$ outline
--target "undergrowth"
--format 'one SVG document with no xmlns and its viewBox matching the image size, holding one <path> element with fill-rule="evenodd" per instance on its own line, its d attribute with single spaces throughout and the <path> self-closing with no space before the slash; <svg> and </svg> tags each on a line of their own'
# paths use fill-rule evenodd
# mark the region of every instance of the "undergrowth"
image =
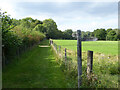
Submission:
<svg viewBox="0 0 120 90">
<path fill-rule="evenodd" d="M 118 57 L 114 55 L 106 55 L 99 53 L 94 53 L 93 56 L 93 68 L 90 78 L 87 77 L 87 52 L 82 52 L 82 86 L 79 88 L 118 88 L 118 73 L 119 75 L 118 66 Z M 65 58 L 64 56 L 60 57 L 58 52 L 58 54 L 56 54 L 54 50 L 53 50 L 56 57 L 56 62 L 59 64 L 61 69 L 64 73 L 66 77 L 66 81 L 67 80 L 69 81 L 68 86 L 68 88 L 77 88 L 78 82 L 77 84 L 78 79 L 77 66 L 77 57 L 74 57 L 73 52 L 67 56 L 67 62 L 65 62 Z M 77 55 L 76 52 L 75 54 Z"/>
</svg>

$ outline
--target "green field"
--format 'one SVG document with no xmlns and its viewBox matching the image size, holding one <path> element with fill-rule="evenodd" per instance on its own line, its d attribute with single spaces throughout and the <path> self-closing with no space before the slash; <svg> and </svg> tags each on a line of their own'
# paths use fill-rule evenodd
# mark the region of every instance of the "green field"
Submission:
<svg viewBox="0 0 120 90">
<path fill-rule="evenodd" d="M 82 87 L 84 88 L 88 87 L 89 88 L 117 88 L 118 86 L 118 73 L 119 75 L 118 66 L 118 42 L 116 41 L 82 41 L 82 65 L 83 79 L 83 83 Z M 76 76 L 77 76 L 77 44 L 77 40 L 53 40 L 53 41 L 57 46 L 61 46 L 62 47 L 61 52 L 59 52 L 59 48 L 57 48 L 57 55 L 62 55 L 62 59 L 60 56 L 60 60 L 64 60 L 62 62 L 66 61 L 65 60 L 64 58 L 65 56 L 65 49 L 63 48 L 67 48 L 67 60 L 68 72 L 66 69 L 67 76 L 71 76 L 71 75 L 75 77 Z M 94 51 L 93 56 L 93 75 L 91 81 L 87 80 L 86 72 L 87 66 L 87 52 L 85 52 L 89 50 L 90 50 Z M 77 81 L 77 77 L 72 79 L 74 80 L 72 81 Z M 61 64 L 62 66 L 65 64 Z M 97 78 L 97 80 L 94 79 Z M 70 66 L 70 71 L 69 69 Z"/>
<path fill-rule="evenodd" d="M 3 84 L 3 88 L 77 88 L 77 60 L 76 53 L 74 53 L 75 49 L 76 51 L 76 44 L 77 44 L 76 40 L 54 40 L 54 42 L 58 45 L 60 45 L 65 48 L 65 47 L 74 51 L 70 53 L 68 49 L 67 52 L 67 63 L 65 67 L 64 60 L 64 56 L 61 58 L 60 59 L 56 56 L 60 53 L 55 54 L 49 45 L 48 40 L 44 40 L 46 41 L 42 41 L 40 45 L 37 45 L 30 50 L 27 51 L 21 55 L 19 59 L 13 60 L 13 62 L 3 69 L 3 78 L 2 76 Z M 108 55 L 104 55 L 96 53 L 93 57 L 93 76 L 91 81 L 87 80 L 86 75 L 87 59 L 86 52 L 82 54 L 82 70 L 83 74 L 82 83 L 83 83 L 81 87 L 86 88 L 118 88 L 118 74 L 119 76 L 118 65 L 117 56 L 109 56 L 109 58 L 108 59 Z M 93 45 L 99 46 L 104 46 L 106 45 L 105 43 L 107 43 L 107 48 L 108 48 L 109 51 L 113 51 L 111 49 L 117 48 L 115 46 L 116 45 L 117 47 L 117 42 L 109 42 L 105 42 L 102 44 L 103 41 L 97 41 L 97 45 L 94 41 L 93 43 L 95 43 Z M 84 49 L 83 51 L 87 50 L 91 47 L 87 47 L 87 45 L 91 45 L 92 49 L 96 50 L 94 49 L 96 48 L 92 47 L 92 42 L 83 42 L 84 47 L 86 43 L 86 49 L 82 48 Z M 113 55 L 117 55 L 116 52 L 113 53 L 109 52 Z M 60 52 L 64 55 L 64 51 L 63 53 L 62 51 Z M 109 46 L 111 46 L 110 48 L 109 50 L 108 46 Z M 49 47 L 44 47 L 47 45 Z M 113 47 L 110 45 L 112 45 L 115 47 Z M 105 50 L 107 50 L 107 49 L 105 49 L 102 47 Z M 97 77 L 97 81 L 96 79 Z"/>
<path fill-rule="evenodd" d="M 110 55 L 118 55 L 118 41 L 82 41 L 82 50 L 83 52 L 88 50 L 92 50 L 92 51 L 105 54 Z M 65 48 L 76 51 L 77 49 L 77 40 L 53 40 L 53 42 L 54 42 L 58 45 L 63 46 L 61 47 Z"/>
</svg>

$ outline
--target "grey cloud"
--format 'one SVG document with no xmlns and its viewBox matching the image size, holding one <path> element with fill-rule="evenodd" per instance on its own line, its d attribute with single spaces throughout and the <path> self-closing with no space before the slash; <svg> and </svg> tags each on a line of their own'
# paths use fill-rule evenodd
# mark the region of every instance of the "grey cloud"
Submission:
<svg viewBox="0 0 120 90">
<path fill-rule="evenodd" d="M 115 2 L 96 2 L 98 3 L 95 7 L 89 7 L 93 5 L 94 6 L 94 2 L 71 2 L 67 4 L 62 4 L 64 5 L 60 4 L 60 5 L 55 2 L 40 2 L 42 3 L 38 2 L 40 3 L 32 2 L 22 2 L 24 3 L 20 2 L 22 3 L 17 3 L 17 9 L 19 12 L 19 9 L 22 9 L 22 12 L 20 13 L 29 14 L 37 14 L 42 12 L 43 13 L 51 13 L 49 14 L 59 16 L 64 16 L 64 15 L 68 17 L 70 17 L 82 15 L 82 12 L 88 14 L 92 16 L 102 17 L 105 16 L 105 17 L 112 14 L 117 14 L 117 12 L 118 10 L 117 11 L 118 6 L 117 8 L 117 3 Z M 76 11 L 75 13 L 71 14 L 69 13 L 73 12 Z M 71 15 L 66 15 L 66 14 L 70 14 Z"/>
</svg>

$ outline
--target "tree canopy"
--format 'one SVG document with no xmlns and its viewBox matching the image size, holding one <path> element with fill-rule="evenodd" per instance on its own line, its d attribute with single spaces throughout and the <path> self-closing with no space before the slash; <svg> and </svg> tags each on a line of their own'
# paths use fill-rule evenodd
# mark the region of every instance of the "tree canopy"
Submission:
<svg viewBox="0 0 120 90">
<path fill-rule="evenodd" d="M 94 30 L 94 36 L 98 38 L 100 40 L 105 40 L 106 38 L 106 30 L 101 28 L 102 29 L 98 29 Z"/>
</svg>

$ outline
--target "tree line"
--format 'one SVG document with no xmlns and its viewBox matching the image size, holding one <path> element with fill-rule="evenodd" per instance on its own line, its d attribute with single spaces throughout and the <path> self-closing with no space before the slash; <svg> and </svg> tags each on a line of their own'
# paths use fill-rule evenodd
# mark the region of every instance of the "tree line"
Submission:
<svg viewBox="0 0 120 90">
<path fill-rule="evenodd" d="M 37 25 L 43 23 L 39 20 L 30 18 L 26 18 L 19 20 L 17 20 L 9 17 L 11 16 L 7 15 L 7 12 L 2 12 L 0 9 L 0 28 L 1 32 L 0 33 L 2 36 L 2 55 L 3 65 L 8 64 L 6 63 L 12 62 L 10 61 L 14 59 L 12 58 L 18 58 L 16 57 L 20 55 L 27 50 L 32 48 L 33 46 L 37 44 L 46 37 L 44 33 L 34 30 L 34 29 Z"/>
<path fill-rule="evenodd" d="M 76 39 L 76 37 L 73 37 L 72 34 L 77 33 L 71 29 L 67 29 L 63 31 L 62 31 L 57 28 L 57 26 L 56 22 L 52 19 L 46 19 L 42 21 L 36 19 L 34 20 L 33 18 L 29 17 L 21 19 L 18 20 L 16 19 L 12 19 L 12 26 L 13 24 L 15 28 L 13 29 L 16 29 L 16 33 L 18 28 L 19 30 L 21 27 L 32 30 L 33 31 L 39 31 L 39 32 L 44 34 L 48 40 L 50 38 L 55 39 Z M 97 40 L 119 40 L 120 38 L 120 34 L 118 30 L 119 29 L 114 29 L 110 28 L 106 30 L 102 28 L 98 29 L 97 29 L 92 32 L 88 31 L 85 32 L 84 29 L 81 33 L 82 40 L 83 40 L 96 37 L 97 38 L 99 39 Z"/>
<path fill-rule="evenodd" d="M 18 25 L 20 21 L 22 24 L 21 24 L 22 26 L 27 28 L 30 27 L 28 28 L 33 28 L 34 31 L 38 31 L 44 33 L 47 39 L 51 38 L 52 39 L 76 39 L 76 38 L 75 36 L 74 38 L 72 34 L 77 33 L 71 29 L 67 29 L 63 31 L 59 30 L 57 27 L 57 26 L 56 22 L 52 19 L 46 19 L 42 21 L 36 21 L 36 24 L 30 25 L 34 20 L 30 17 L 26 17 L 28 18 L 25 18 L 21 20 L 22 19 L 18 20 L 14 19 L 13 21 L 16 26 L 17 23 Z M 101 28 L 99 29 L 97 29 L 92 32 L 88 31 L 85 32 L 84 29 L 81 33 L 81 36 L 82 40 L 88 39 L 91 38 L 98 38 L 98 40 L 106 40 L 115 41 L 120 40 L 120 34 L 118 29 L 117 28 L 115 29 L 109 28 L 105 30 L 106 29 Z M 27 23 L 25 22 L 23 21 L 27 21 Z"/>
<path fill-rule="evenodd" d="M 102 28 L 98 29 L 97 29 L 92 32 L 88 31 L 84 32 L 86 31 L 82 31 L 81 33 L 81 37 L 83 41 L 84 40 L 91 38 L 98 38 L 98 40 L 104 40 L 115 41 L 120 40 L 120 31 L 118 29 L 114 29 L 110 28 L 106 30 Z M 75 33 L 77 32 L 72 32 Z"/>
<path fill-rule="evenodd" d="M 10 16 L 6 14 L 8 12 L 2 12 L 2 10 L 0 10 L 0 21 L 2 40 L 2 45 L 4 45 L 4 54 L 7 58 L 8 59 L 15 55 L 18 50 L 20 51 L 24 48 L 25 49 L 29 47 L 33 46 L 33 45 L 38 43 L 45 38 L 50 39 L 76 39 L 76 37 L 73 37 L 73 35 L 75 32 L 71 29 L 69 29 L 62 31 L 57 28 L 57 26 L 56 22 L 52 19 L 46 19 L 42 21 L 38 20 L 39 19 L 34 19 L 30 17 L 22 18 L 24 19 L 19 19 L 19 20 L 11 18 Z M 95 37 L 99 39 L 97 40 L 120 40 L 120 34 L 118 29 L 111 29 L 111 28 L 106 30 L 101 28 L 99 29 L 97 29 L 92 32 L 88 31 L 82 31 L 82 40 L 83 40 Z"/>
</svg>

